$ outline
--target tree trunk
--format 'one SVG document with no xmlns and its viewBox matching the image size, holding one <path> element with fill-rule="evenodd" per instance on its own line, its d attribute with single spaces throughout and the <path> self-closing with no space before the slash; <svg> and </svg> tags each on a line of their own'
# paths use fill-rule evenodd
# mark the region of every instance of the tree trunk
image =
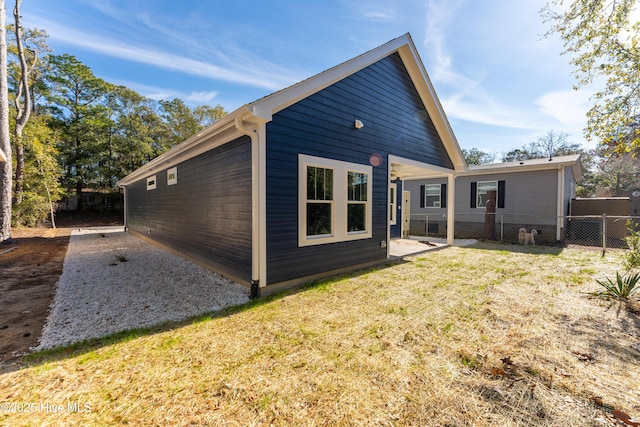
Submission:
<svg viewBox="0 0 640 427">
<path fill-rule="evenodd" d="M 14 142 L 16 154 L 16 167 L 15 172 L 14 183 L 13 204 L 16 205 L 20 203 L 23 199 L 24 181 L 24 168 L 25 164 L 24 155 L 24 147 L 22 144 L 21 138 L 16 135 Z"/>
<path fill-rule="evenodd" d="M 0 242 L 11 242 L 11 220 L 12 198 L 12 172 L 11 149 L 9 123 L 8 88 L 7 53 L 6 26 L 6 19 L 5 0 L 0 0 L 0 150 L 3 151 L 7 158 L 6 162 L 0 164 Z"/>
<path fill-rule="evenodd" d="M 485 240 L 496 240 L 495 236 L 496 210 L 496 199 L 497 193 L 494 189 L 487 192 L 487 197 L 485 219 Z"/>
<path fill-rule="evenodd" d="M 24 48 L 22 41 L 22 30 L 20 14 L 20 8 L 21 0 L 16 0 L 13 12 L 15 23 L 14 29 L 21 72 L 16 95 L 14 103 L 17 111 L 15 130 L 16 160 L 14 199 L 14 204 L 18 204 L 23 200 L 24 168 L 24 149 L 22 141 L 22 137 L 23 131 L 30 117 L 31 111 L 31 100 L 29 86 L 28 77 L 33 67 L 29 68 L 25 57 Z M 37 55 L 34 61 L 34 66 L 37 59 Z"/>
</svg>

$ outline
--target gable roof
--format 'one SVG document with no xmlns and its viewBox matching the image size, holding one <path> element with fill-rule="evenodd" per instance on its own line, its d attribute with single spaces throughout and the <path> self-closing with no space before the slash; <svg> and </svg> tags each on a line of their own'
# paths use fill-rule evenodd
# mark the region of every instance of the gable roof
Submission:
<svg viewBox="0 0 640 427">
<path fill-rule="evenodd" d="M 547 158 L 530 159 L 521 161 L 475 165 L 469 165 L 467 170 L 459 175 L 478 175 L 494 173 L 509 173 L 525 171 L 542 170 L 557 169 L 560 167 L 568 166 L 572 168 L 575 181 L 582 177 L 582 172 L 579 153 L 570 155 Z"/>
<path fill-rule="evenodd" d="M 274 114 L 307 97 L 351 75 L 388 56 L 397 52 L 401 58 L 418 93 L 454 166 L 456 171 L 464 170 L 467 166 L 458 143 L 409 33 L 407 33 L 361 55 L 286 88 L 242 106 L 207 128 L 164 153 L 119 181 L 118 186 L 127 185 L 157 170 L 163 169 L 164 164 L 180 162 L 206 151 L 216 146 L 228 142 L 229 131 L 235 127 L 237 122 L 254 120 L 264 122 L 271 121 Z M 228 138 L 222 142 L 223 133 Z"/>
</svg>

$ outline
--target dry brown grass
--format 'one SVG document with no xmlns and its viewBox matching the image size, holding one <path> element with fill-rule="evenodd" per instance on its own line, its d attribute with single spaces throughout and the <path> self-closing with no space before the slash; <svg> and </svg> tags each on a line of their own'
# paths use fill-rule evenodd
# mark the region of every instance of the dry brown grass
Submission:
<svg viewBox="0 0 640 427">
<path fill-rule="evenodd" d="M 30 365 L 0 375 L 0 402 L 66 405 L 70 402 L 90 405 L 91 412 L 62 412 L 0 413 L 0 423 L 15 425 L 306 425 L 545 426 L 613 425 L 612 409 L 640 418 L 640 323 L 636 315 L 614 302 L 590 298 L 587 293 L 596 289 L 595 280 L 611 274 L 622 264 L 619 255 L 571 249 L 531 248 L 525 254 L 516 246 L 480 245 L 473 248 L 455 248 L 424 254 L 400 263 L 323 282 L 297 292 L 291 292 L 213 317 L 151 333 L 130 335 L 62 351 L 31 361 Z"/>
</svg>

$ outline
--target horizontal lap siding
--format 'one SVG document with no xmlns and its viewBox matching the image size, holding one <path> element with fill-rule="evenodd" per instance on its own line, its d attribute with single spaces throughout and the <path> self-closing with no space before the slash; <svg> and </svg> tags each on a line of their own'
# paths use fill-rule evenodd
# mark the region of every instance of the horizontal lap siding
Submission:
<svg viewBox="0 0 640 427">
<path fill-rule="evenodd" d="M 251 226 L 252 222 L 251 203 L 251 144 L 249 138 L 243 137 L 177 165 L 177 185 L 167 186 L 166 170 L 157 172 L 157 189 L 146 191 L 146 178 L 127 187 L 127 224 L 129 228 L 219 271 L 233 276 L 248 283 L 251 279 Z"/>
<path fill-rule="evenodd" d="M 389 154 L 448 168 L 453 166 L 439 137 L 399 56 L 394 54 L 277 113 L 267 126 L 267 283 L 272 284 L 294 280 L 342 268 L 386 259 L 387 250 L 379 245 L 387 239 L 388 205 L 387 158 Z M 374 152 L 383 157 L 383 164 L 373 168 L 373 221 L 372 238 L 304 247 L 298 247 L 298 153 L 366 165 Z M 365 123 L 362 129 L 354 129 L 355 118 Z"/>
</svg>

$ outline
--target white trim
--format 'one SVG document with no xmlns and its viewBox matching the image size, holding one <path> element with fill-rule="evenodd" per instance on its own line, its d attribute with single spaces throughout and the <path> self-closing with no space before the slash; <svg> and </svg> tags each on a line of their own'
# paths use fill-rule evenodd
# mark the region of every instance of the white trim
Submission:
<svg viewBox="0 0 640 427">
<path fill-rule="evenodd" d="M 559 165 L 558 176 L 557 203 L 557 208 L 556 231 L 556 240 L 560 241 L 562 237 L 561 233 L 562 229 L 563 220 L 564 212 L 564 190 L 565 172 L 565 168 Z"/>
<path fill-rule="evenodd" d="M 302 247 L 330 243 L 364 239 L 372 237 L 372 198 L 373 170 L 371 166 L 299 154 L 298 159 L 298 246 Z M 332 229 L 330 234 L 318 236 L 307 236 L 306 216 L 307 212 L 307 166 L 330 169 L 334 171 L 333 176 L 333 197 L 330 202 L 332 207 L 331 216 Z M 348 197 L 348 171 L 367 174 L 367 196 L 365 218 L 366 223 L 364 231 L 349 232 L 347 223 L 349 202 Z"/>
<path fill-rule="evenodd" d="M 146 178 L 146 187 L 147 191 L 156 189 L 157 187 L 157 176 L 155 175 L 153 175 Z"/>
<path fill-rule="evenodd" d="M 178 181 L 177 174 L 177 166 L 174 166 L 174 167 L 167 169 L 167 186 L 176 185 Z"/>
<path fill-rule="evenodd" d="M 447 244 L 452 245 L 454 244 L 454 240 L 455 210 L 455 175 L 449 173 L 447 183 Z"/>
<path fill-rule="evenodd" d="M 391 214 L 392 218 L 389 218 L 389 225 L 397 225 L 397 200 L 398 196 L 397 191 L 397 183 L 393 182 L 389 182 L 388 205 L 388 212 L 392 212 Z M 391 191 L 393 188 L 393 200 L 391 197 Z M 390 208 L 393 207 L 393 209 Z"/>
</svg>

